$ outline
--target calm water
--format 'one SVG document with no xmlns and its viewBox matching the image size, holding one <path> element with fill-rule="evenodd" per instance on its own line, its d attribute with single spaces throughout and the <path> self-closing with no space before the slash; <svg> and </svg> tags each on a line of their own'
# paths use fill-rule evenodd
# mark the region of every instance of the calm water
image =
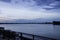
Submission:
<svg viewBox="0 0 60 40">
<path fill-rule="evenodd" d="M 53 38 L 60 39 L 60 25 L 56 25 L 48 24 L 3 24 L 1 25 L 0 26 L 1 27 L 5 27 L 5 29 L 12 30 L 14 31 L 27 33 L 32 34 L 44 36 Z"/>
</svg>

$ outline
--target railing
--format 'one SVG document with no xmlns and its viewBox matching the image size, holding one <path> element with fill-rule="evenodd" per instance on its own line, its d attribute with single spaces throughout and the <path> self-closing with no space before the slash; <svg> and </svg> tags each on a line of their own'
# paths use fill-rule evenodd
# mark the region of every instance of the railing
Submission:
<svg viewBox="0 0 60 40">
<path fill-rule="evenodd" d="M 36 38 L 42 38 L 44 40 L 57 40 L 57 39 L 46 37 L 36 35 L 30 34 L 19 32 L 19 33 L 21 36 L 21 40 L 22 40 L 23 35 L 31 36 L 33 37 L 29 39 L 33 40 L 37 40 L 34 38 L 38 37 Z"/>
<path fill-rule="evenodd" d="M 26 33 L 18 32 L 13 31 L 9 30 L 5 30 L 4 28 L 0 27 L 0 36 L 1 34 L 3 39 L 11 40 L 9 39 L 16 40 L 37 40 L 41 39 L 46 40 L 58 40 L 56 39 L 47 37 L 35 35 Z M 33 38 L 26 37 L 26 36 L 31 36 Z M 26 35 L 25 38 L 24 35 L 25 35 Z M 37 38 L 39 39 L 36 39 Z"/>
</svg>

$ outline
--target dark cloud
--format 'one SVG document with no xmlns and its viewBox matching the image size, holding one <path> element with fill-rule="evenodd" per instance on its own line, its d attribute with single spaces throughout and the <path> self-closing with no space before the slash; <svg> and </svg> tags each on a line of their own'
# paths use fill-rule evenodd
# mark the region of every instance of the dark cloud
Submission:
<svg viewBox="0 0 60 40">
<path fill-rule="evenodd" d="M 49 10 L 56 9 L 60 9 L 60 0 L 33 0 L 35 1 L 37 6 L 43 6 L 43 9 Z M 48 6 L 48 7 L 47 8 L 47 6 Z"/>
<path fill-rule="evenodd" d="M 0 0 L 1 1 L 10 3 L 12 1 L 10 0 Z"/>
<path fill-rule="evenodd" d="M 56 1 L 52 3 L 48 6 L 54 7 L 51 9 L 60 9 L 60 1 Z"/>
<path fill-rule="evenodd" d="M 34 0 L 38 6 L 44 5 L 48 5 L 53 2 L 55 1 L 53 0 Z"/>
<path fill-rule="evenodd" d="M 60 0 L 56 0 L 56 1 L 60 1 Z"/>
<path fill-rule="evenodd" d="M 14 3 L 18 3 L 19 1 L 28 2 L 28 3 L 34 1 L 36 6 L 41 6 L 39 7 L 43 6 L 43 9 L 49 10 L 54 9 L 60 9 L 60 0 L 31 0 L 33 1 L 29 0 L 13 0 L 14 1 L 16 2 Z M 0 0 L 1 1 L 10 3 L 12 0 L 6 0 Z M 48 6 L 49 7 L 44 7 L 44 6 Z M 29 6 L 28 4 L 27 6 Z"/>
</svg>

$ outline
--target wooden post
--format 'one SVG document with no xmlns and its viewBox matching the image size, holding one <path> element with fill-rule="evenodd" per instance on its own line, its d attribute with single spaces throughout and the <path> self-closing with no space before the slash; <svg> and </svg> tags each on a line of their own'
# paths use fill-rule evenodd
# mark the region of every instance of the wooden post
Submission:
<svg viewBox="0 0 60 40">
<path fill-rule="evenodd" d="M 22 40 L 22 32 L 21 34 L 21 40 Z"/>
<path fill-rule="evenodd" d="M 32 34 L 33 38 L 32 40 L 34 40 L 34 34 L 33 36 Z"/>
</svg>

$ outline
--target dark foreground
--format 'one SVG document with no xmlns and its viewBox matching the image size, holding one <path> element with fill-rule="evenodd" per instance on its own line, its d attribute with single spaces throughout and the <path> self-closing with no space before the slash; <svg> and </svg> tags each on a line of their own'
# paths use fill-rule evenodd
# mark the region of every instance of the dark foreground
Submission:
<svg viewBox="0 0 60 40">
<path fill-rule="evenodd" d="M 0 27 L 0 40 L 57 40 L 59 39 L 50 38 L 41 36 L 30 34 L 19 32 L 12 31 L 10 30 L 6 30 L 2 27 Z"/>
</svg>

